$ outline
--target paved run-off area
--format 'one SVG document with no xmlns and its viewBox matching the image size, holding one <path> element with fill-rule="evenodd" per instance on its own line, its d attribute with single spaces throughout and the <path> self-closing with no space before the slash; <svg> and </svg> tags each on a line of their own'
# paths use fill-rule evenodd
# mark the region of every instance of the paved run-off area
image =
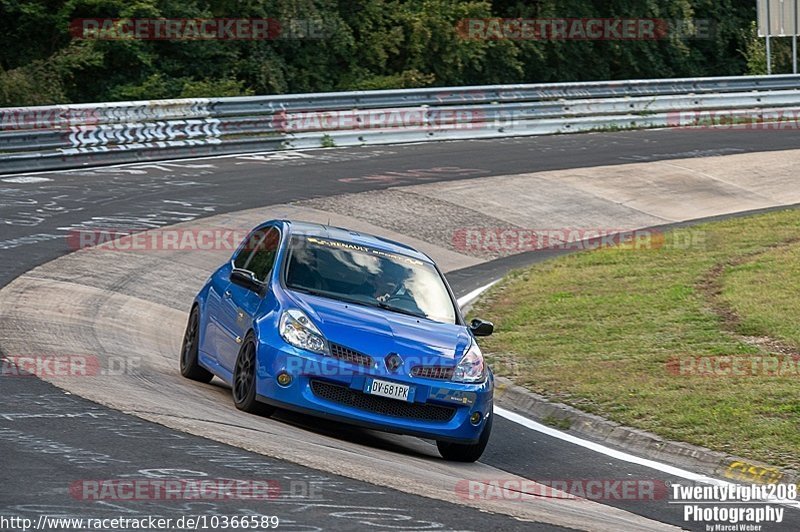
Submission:
<svg viewBox="0 0 800 532">
<path fill-rule="evenodd" d="M 685 159 L 489 177 L 391 188 L 384 190 L 314 199 L 298 204 L 351 216 L 386 229 L 424 240 L 441 248 L 483 258 L 490 258 L 529 249 L 521 249 L 512 242 L 505 248 L 498 243 L 464 240 L 464 230 L 478 230 L 479 235 L 496 235 L 499 230 L 533 230 L 558 234 L 559 230 L 574 229 L 573 235 L 591 234 L 592 230 L 610 232 L 656 226 L 668 223 L 800 202 L 799 176 L 800 151 L 783 151 L 776 153 L 752 153 L 715 157 Z"/>
</svg>

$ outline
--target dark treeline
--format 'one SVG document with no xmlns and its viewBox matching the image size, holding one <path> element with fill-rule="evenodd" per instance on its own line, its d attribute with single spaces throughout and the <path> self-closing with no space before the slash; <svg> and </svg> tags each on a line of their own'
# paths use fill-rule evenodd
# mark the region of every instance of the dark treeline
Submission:
<svg viewBox="0 0 800 532">
<path fill-rule="evenodd" d="M 495 0 L 489 1 L 405 0 L 160 0 L 0 0 L 0 106 L 139 99 L 289 93 L 345 90 L 531 82 L 722 75 L 760 73 L 764 68 L 763 45 L 754 36 L 755 0 Z M 72 20 L 96 17 L 129 19 L 268 18 L 295 25 L 292 36 L 283 28 L 283 38 L 255 40 L 105 40 L 76 38 L 69 30 Z M 491 17 L 516 18 L 651 18 L 669 21 L 670 31 L 657 40 L 529 40 L 464 38 L 459 20 Z M 785 46 L 778 42 L 777 62 L 785 61 Z"/>
</svg>

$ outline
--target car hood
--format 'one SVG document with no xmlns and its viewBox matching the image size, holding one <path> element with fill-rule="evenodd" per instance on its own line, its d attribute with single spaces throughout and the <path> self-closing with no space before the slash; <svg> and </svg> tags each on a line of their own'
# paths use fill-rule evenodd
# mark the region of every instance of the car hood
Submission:
<svg viewBox="0 0 800 532">
<path fill-rule="evenodd" d="M 316 324 L 327 340 L 377 358 L 396 352 L 402 356 L 432 357 L 432 361 L 444 359 L 452 360 L 464 353 L 472 339 L 465 326 L 452 324 L 441 323 L 385 310 L 292 291 L 289 296 Z"/>
</svg>

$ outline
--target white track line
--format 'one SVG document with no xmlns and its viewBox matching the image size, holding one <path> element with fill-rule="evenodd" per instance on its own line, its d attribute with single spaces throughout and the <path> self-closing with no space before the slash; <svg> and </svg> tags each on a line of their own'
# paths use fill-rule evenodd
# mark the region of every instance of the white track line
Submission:
<svg viewBox="0 0 800 532">
<path fill-rule="evenodd" d="M 643 458 L 574 436 L 542 424 L 516 413 L 495 405 L 493 411 L 497 415 L 527 428 L 557 439 L 576 445 L 612 458 L 660 471 L 669 475 L 695 482 L 720 486 L 735 486 L 735 483 L 699 474 L 653 460 Z M 463 296 L 456 301 L 462 307 L 473 302 L 484 292 L 500 280 L 496 280 Z M 800 501 L 787 501 L 769 498 L 764 501 L 796 508 L 800 508 Z"/>
<path fill-rule="evenodd" d="M 474 290 L 463 296 L 457 300 L 459 307 L 463 309 L 466 306 L 472 303 L 484 292 L 500 280 L 495 280 L 481 287 Z"/>
</svg>

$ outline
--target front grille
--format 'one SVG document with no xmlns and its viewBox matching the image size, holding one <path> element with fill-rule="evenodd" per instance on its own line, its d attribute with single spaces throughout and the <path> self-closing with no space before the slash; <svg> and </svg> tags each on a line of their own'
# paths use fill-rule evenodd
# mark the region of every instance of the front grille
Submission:
<svg viewBox="0 0 800 532">
<path fill-rule="evenodd" d="M 366 367 L 371 367 L 373 364 L 372 359 L 368 356 L 356 351 L 340 345 L 331 342 L 330 349 L 331 356 L 349 363 Z"/>
<path fill-rule="evenodd" d="M 311 381 L 311 389 L 316 396 L 334 402 L 354 407 L 360 409 L 388 416 L 425 421 L 442 422 L 447 422 L 454 416 L 456 409 L 453 407 L 430 404 L 412 403 L 368 394 L 343 386 L 315 379 Z"/>
<path fill-rule="evenodd" d="M 452 378 L 455 368 L 442 366 L 416 366 L 412 368 L 411 373 L 413 376 L 433 379 L 445 380 L 449 380 Z"/>
</svg>

